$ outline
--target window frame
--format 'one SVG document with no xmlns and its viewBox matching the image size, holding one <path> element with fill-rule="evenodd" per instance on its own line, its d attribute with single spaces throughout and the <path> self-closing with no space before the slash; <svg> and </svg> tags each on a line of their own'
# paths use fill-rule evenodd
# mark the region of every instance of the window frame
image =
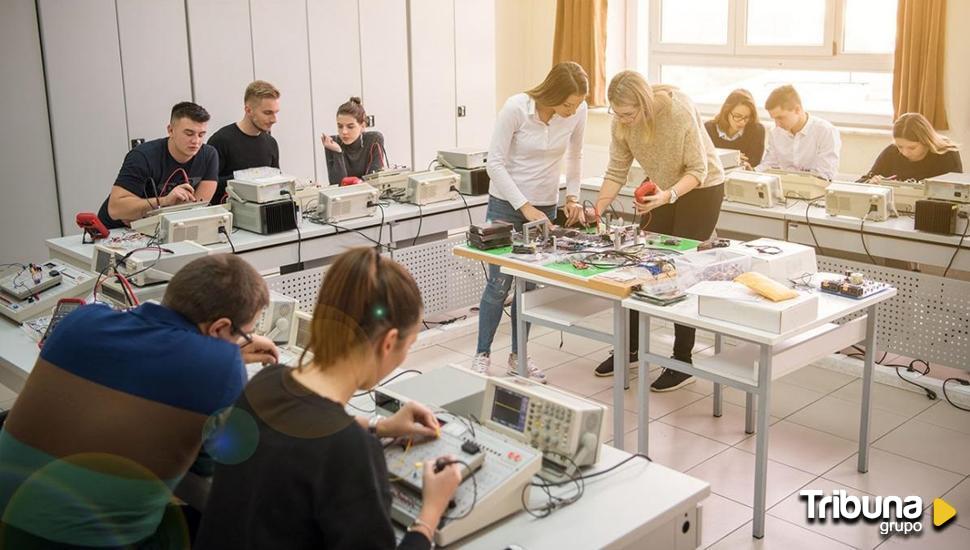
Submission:
<svg viewBox="0 0 970 550">
<path fill-rule="evenodd" d="M 845 11 L 848 0 L 826 0 L 825 44 L 821 46 L 750 46 L 742 42 L 746 32 L 748 0 L 725 0 L 728 4 L 728 41 L 723 45 L 677 44 L 660 42 L 662 0 L 627 0 L 626 11 L 627 65 L 643 71 L 645 64 L 647 79 L 652 82 L 659 82 L 661 67 L 667 65 L 776 68 L 780 69 L 873 72 L 893 72 L 894 54 L 848 53 L 844 51 Z M 892 126 L 892 115 L 812 111 L 838 125 L 884 129 Z M 715 114 L 721 105 L 698 103 L 698 107 L 705 116 Z"/>
</svg>

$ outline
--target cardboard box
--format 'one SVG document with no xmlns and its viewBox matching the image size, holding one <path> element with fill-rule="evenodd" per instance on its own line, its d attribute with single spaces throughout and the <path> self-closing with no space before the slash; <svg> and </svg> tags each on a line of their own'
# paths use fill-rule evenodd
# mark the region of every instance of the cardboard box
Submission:
<svg viewBox="0 0 970 550">
<path fill-rule="evenodd" d="M 743 243 L 735 244 L 726 249 L 751 257 L 751 270 L 765 275 L 775 280 L 786 284 L 795 279 L 799 279 L 806 275 L 817 274 L 817 262 L 814 248 L 800 244 L 765 238 Z"/>
<path fill-rule="evenodd" d="M 702 295 L 698 296 L 698 314 L 702 316 L 730 322 L 773 333 L 780 333 L 795 329 L 815 320 L 818 315 L 818 295 L 814 293 L 801 293 L 799 297 L 781 302 L 774 302 L 764 299 L 749 301 Z"/>
</svg>

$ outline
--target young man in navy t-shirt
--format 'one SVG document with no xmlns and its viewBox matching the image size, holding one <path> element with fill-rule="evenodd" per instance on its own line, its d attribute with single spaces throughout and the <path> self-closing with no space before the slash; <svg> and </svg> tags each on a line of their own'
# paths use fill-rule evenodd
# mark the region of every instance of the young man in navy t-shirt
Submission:
<svg viewBox="0 0 970 550">
<path fill-rule="evenodd" d="M 180 102 L 173 107 L 167 128 L 168 137 L 145 142 L 128 152 L 109 196 L 101 206 L 98 215 L 107 228 L 121 228 L 128 222 L 147 216 L 153 209 L 187 202 L 210 201 L 216 190 L 219 160 L 217 150 L 203 142 L 207 132 L 207 125 L 210 115 L 203 107 L 191 102 Z"/>
<path fill-rule="evenodd" d="M 0 434 L 0 548 L 94 547 L 171 547 L 160 543 L 184 522 L 171 508 L 172 492 L 196 458 L 205 437 L 207 424 L 218 423 L 220 413 L 235 402 L 247 381 L 244 363 L 276 363 L 279 354 L 272 342 L 251 332 L 269 300 L 268 289 L 258 272 L 238 256 L 223 253 L 195 260 L 176 273 L 167 288 L 162 305 L 147 303 L 124 313 L 99 304 L 86 305 L 69 314 L 47 340 Z"/>
</svg>

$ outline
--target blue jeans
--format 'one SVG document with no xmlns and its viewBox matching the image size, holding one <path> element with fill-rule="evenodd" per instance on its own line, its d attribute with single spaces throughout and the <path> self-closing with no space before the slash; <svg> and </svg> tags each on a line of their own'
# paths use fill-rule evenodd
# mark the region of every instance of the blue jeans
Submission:
<svg viewBox="0 0 970 550">
<path fill-rule="evenodd" d="M 496 265 L 489 265 L 488 281 L 479 306 L 479 325 L 477 349 L 476 353 L 490 353 L 494 336 L 503 314 L 504 303 L 509 293 L 514 277 L 500 273 L 500 267 Z M 522 224 L 528 221 L 518 210 L 514 209 L 509 202 L 490 196 L 487 208 L 486 217 L 487 222 L 503 221 L 512 223 L 516 230 L 521 230 Z M 512 332 L 512 352 L 517 351 L 517 308 L 514 301 L 511 310 Z M 551 220 L 555 220 L 557 205 L 535 206 Z"/>
</svg>

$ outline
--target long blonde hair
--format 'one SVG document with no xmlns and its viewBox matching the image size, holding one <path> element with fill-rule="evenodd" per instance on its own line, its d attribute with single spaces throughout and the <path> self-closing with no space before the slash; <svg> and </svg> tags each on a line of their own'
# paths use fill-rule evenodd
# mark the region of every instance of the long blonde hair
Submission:
<svg viewBox="0 0 970 550">
<path fill-rule="evenodd" d="M 628 126 L 618 125 L 619 131 L 624 137 L 629 132 L 636 131 L 647 140 L 653 136 L 655 117 L 664 100 L 662 95 L 657 95 L 658 92 L 672 92 L 678 88 L 668 85 L 657 85 L 651 86 L 640 73 L 630 70 L 625 70 L 614 76 L 609 85 L 607 92 L 607 98 L 610 104 L 636 107 L 643 114 L 637 124 Z"/>
<path fill-rule="evenodd" d="M 942 154 L 946 152 L 959 150 L 959 146 L 947 137 L 940 134 L 934 129 L 928 119 L 920 113 L 909 112 L 899 116 L 893 127 L 893 137 L 921 143 L 936 154 Z"/>
<path fill-rule="evenodd" d="M 555 65 L 539 85 L 525 92 L 539 105 L 546 107 L 553 107 L 563 104 L 570 97 L 576 95 L 586 96 L 589 92 L 589 80 L 586 72 L 578 63 L 567 61 Z"/>
</svg>

